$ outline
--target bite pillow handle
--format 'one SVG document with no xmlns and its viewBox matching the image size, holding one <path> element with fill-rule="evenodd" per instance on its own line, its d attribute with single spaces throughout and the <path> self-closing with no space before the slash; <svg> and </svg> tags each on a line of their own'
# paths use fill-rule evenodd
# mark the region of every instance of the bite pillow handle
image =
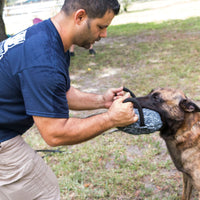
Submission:
<svg viewBox="0 0 200 200">
<path fill-rule="evenodd" d="M 141 105 L 140 104 L 137 100 L 135 95 L 132 91 L 125 87 L 123 87 L 123 91 L 128 92 L 130 93 L 131 97 L 132 98 L 128 98 L 123 101 L 123 103 L 130 102 L 131 102 L 137 106 L 140 117 L 140 126 L 145 126 L 144 117 L 144 116 Z"/>
<path fill-rule="evenodd" d="M 136 98 L 135 94 L 130 90 L 128 88 L 124 87 L 123 86 L 123 91 L 128 92 L 130 93 L 131 97 Z"/>
<path fill-rule="evenodd" d="M 145 126 L 144 117 L 144 116 L 141 105 L 139 103 L 135 98 L 130 97 L 126 99 L 122 102 L 124 103 L 129 102 L 131 102 L 137 106 L 140 117 L 140 126 Z"/>
</svg>

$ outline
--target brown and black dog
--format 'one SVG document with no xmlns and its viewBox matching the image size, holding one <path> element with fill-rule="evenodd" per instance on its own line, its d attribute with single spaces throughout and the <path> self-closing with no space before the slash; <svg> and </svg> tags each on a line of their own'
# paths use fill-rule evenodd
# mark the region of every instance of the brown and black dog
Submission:
<svg viewBox="0 0 200 200">
<path fill-rule="evenodd" d="M 182 200 L 189 200 L 191 195 L 192 189 L 193 187 L 197 189 L 199 194 L 199 200 L 200 200 L 200 114 L 200 110 L 199 106 L 192 101 L 186 97 L 182 91 L 173 89 L 165 88 L 160 88 L 151 91 L 147 96 L 137 98 L 137 99 L 143 108 L 147 108 L 156 111 L 160 114 L 163 124 L 162 128 L 160 130 L 160 135 L 164 140 L 171 157 L 177 169 L 183 173 L 183 191 Z"/>
</svg>

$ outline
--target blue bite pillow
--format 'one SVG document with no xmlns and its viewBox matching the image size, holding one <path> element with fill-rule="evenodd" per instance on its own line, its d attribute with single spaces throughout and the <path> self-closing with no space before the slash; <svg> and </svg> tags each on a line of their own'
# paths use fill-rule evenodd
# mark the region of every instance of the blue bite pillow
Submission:
<svg viewBox="0 0 200 200">
<path fill-rule="evenodd" d="M 154 111 L 149 109 L 144 108 L 141 110 L 143 110 L 145 126 L 140 126 L 140 116 L 138 120 L 138 121 L 134 123 L 124 127 L 118 127 L 119 130 L 130 134 L 136 135 L 145 134 L 149 134 L 159 130 L 162 126 L 163 124 L 160 117 L 159 113 L 158 113 Z M 134 108 L 135 113 L 139 116 L 139 114 L 138 109 L 136 109 Z"/>
</svg>

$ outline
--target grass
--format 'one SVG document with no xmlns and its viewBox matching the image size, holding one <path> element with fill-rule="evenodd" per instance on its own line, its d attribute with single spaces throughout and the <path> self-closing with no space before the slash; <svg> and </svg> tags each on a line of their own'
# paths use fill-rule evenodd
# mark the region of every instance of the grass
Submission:
<svg viewBox="0 0 200 200">
<path fill-rule="evenodd" d="M 116 87 L 123 85 L 133 90 L 137 96 L 145 94 L 155 87 L 172 87 L 181 89 L 191 98 L 197 101 L 200 100 L 200 88 L 199 84 L 200 78 L 200 39 L 199 35 L 200 31 L 200 18 L 191 18 L 183 21 L 180 20 L 170 21 L 158 24 L 154 23 L 142 24 L 131 24 L 116 26 L 111 26 L 108 31 L 109 37 L 94 45 L 97 53 L 95 57 L 89 56 L 88 51 L 77 47 L 75 49 L 76 56 L 72 60 L 70 69 L 72 84 L 81 89 L 87 91 L 93 91 L 101 93 L 112 87 Z M 87 142 L 77 145 L 60 147 L 63 153 L 47 154 L 42 154 L 47 164 L 51 166 L 58 178 L 60 186 L 62 200 L 92 200 L 96 199 L 129 200 L 176 200 L 180 199 L 182 190 L 182 179 L 181 174 L 175 168 L 167 152 L 164 142 L 157 133 L 149 135 L 133 136 L 119 131 L 113 132 L 108 131 L 100 136 Z M 40 136 L 34 126 L 24 137 L 29 144 L 35 149 L 49 149 Z M 71 112 L 70 116 L 85 117 L 93 112 Z M 193 199 L 197 198 L 194 191 Z"/>
</svg>

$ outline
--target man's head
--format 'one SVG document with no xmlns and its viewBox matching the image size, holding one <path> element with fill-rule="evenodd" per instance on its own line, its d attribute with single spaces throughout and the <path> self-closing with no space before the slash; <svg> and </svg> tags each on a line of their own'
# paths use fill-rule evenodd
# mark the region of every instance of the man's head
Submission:
<svg viewBox="0 0 200 200">
<path fill-rule="evenodd" d="M 118 14 L 120 9 L 120 5 L 118 1 L 116 0 L 99 0 L 93 1 L 95 0 L 65 0 L 64 4 L 62 7 L 62 11 L 64 11 L 66 15 L 70 15 L 74 12 L 80 9 L 84 9 L 85 10 L 88 17 L 89 18 L 102 18 L 105 14 L 107 11 L 111 11 L 116 15 Z"/>
<path fill-rule="evenodd" d="M 88 49 L 91 45 L 95 43 L 95 41 L 99 41 L 101 38 L 105 38 L 107 35 L 107 28 L 110 24 L 115 15 L 119 14 L 120 6 L 117 0 L 95 0 L 97 1 L 91 0 L 65 0 L 64 4 L 59 15 L 56 17 L 55 21 L 58 21 L 54 24 L 60 24 L 57 28 L 60 29 L 59 32 L 61 35 L 65 50 L 68 49 L 70 44 L 74 44 Z M 60 19 L 64 19 L 61 23 Z M 59 17 L 60 15 L 65 17 Z"/>
</svg>

